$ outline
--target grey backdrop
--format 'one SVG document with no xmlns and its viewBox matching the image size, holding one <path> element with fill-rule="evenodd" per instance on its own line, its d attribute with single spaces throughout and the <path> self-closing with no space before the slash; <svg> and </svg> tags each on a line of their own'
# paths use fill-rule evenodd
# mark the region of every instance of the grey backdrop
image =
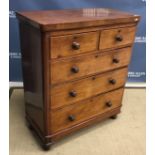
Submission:
<svg viewBox="0 0 155 155">
<path fill-rule="evenodd" d="M 131 63 L 129 67 L 128 80 L 130 82 L 145 82 L 146 76 L 145 77 L 146 71 L 145 64 L 146 64 L 145 60 L 146 54 L 146 43 L 145 39 L 146 33 L 146 24 L 145 26 L 146 16 L 145 12 L 146 10 L 146 4 L 145 0 L 91 0 L 45 0 L 29 0 L 25 1 L 21 0 L 10 0 L 10 9 L 9 14 L 10 26 L 9 30 L 10 34 L 10 49 L 9 53 L 10 77 L 9 76 L 10 81 L 22 81 L 21 64 L 21 57 L 19 41 L 19 36 L 18 23 L 16 18 L 15 11 L 41 10 L 59 9 L 76 8 L 100 8 L 102 7 L 120 9 L 118 10 L 126 11 L 141 15 L 141 20 L 138 27 L 138 31 L 136 35 L 135 44 L 133 49 L 133 53 Z"/>
</svg>

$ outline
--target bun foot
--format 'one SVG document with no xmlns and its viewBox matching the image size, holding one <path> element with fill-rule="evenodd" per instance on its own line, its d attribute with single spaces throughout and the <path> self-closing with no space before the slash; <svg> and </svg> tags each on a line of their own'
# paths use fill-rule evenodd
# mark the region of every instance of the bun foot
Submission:
<svg viewBox="0 0 155 155">
<path fill-rule="evenodd" d="M 33 126 L 32 125 L 28 123 L 27 125 L 30 130 L 33 130 Z"/>
<path fill-rule="evenodd" d="M 113 119 L 116 119 L 117 117 L 117 115 L 114 115 L 109 118 Z"/>
<path fill-rule="evenodd" d="M 52 145 L 47 144 L 43 144 L 42 147 L 45 151 L 46 151 L 50 150 L 51 146 Z"/>
</svg>

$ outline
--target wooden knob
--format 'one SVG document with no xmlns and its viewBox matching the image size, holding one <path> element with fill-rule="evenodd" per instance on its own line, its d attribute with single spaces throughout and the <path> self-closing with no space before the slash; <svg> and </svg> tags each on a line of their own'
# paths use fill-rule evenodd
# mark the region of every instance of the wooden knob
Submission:
<svg viewBox="0 0 155 155">
<path fill-rule="evenodd" d="M 77 92 L 73 90 L 69 92 L 69 95 L 72 97 L 76 97 L 77 96 Z"/>
<path fill-rule="evenodd" d="M 112 105 L 112 103 L 113 102 L 110 101 L 106 102 L 106 106 L 109 107 L 113 106 Z"/>
<path fill-rule="evenodd" d="M 72 45 L 72 49 L 76 50 L 80 49 L 80 44 L 77 42 L 73 42 Z"/>
<path fill-rule="evenodd" d="M 115 83 L 116 85 L 116 80 L 115 79 L 111 79 L 110 78 L 109 83 L 114 85 Z"/>
<path fill-rule="evenodd" d="M 77 66 L 73 66 L 71 69 L 71 72 L 76 73 L 80 72 L 79 71 L 79 68 Z"/>
<path fill-rule="evenodd" d="M 119 63 L 119 59 L 115 58 L 113 58 L 113 63 Z"/>
<path fill-rule="evenodd" d="M 69 115 L 68 118 L 70 121 L 74 121 L 75 120 L 75 116 L 73 115 Z"/>
<path fill-rule="evenodd" d="M 115 40 L 120 42 L 123 41 L 123 37 L 120 35 L 116 35 L 115 39 L 117 39 Z"/>
</svg>

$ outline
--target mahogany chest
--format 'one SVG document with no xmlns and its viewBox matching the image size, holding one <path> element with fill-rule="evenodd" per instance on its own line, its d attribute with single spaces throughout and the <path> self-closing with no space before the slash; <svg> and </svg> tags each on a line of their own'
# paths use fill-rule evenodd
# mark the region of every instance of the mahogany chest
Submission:
<svg viewBox="0 0 155 155">
<path fill-rule="evenodd" d="M 24 88 L 25 105 L 26 119 L 29 125 L 40 139 L 43 145 L 44 149 L 49 149 L 51 145 L 64 136 L 76 131 L 89 125 L 93 124 L 106 118 L 116 118 L 116 116 L 120 111 L 123 93 L 128 71 L 128 66 L 130 61 L 133 43 L 134 43 L 136 28 L 140 18 L 138 15 L 123 12 L 104 8 L 93 9 L 89 9 L 85 9 L 40 11 L 24 12 L 18 12 L 17 16 L 19 20 L 20 35 L 22 58 L 22 64 Z"/>
</svg>

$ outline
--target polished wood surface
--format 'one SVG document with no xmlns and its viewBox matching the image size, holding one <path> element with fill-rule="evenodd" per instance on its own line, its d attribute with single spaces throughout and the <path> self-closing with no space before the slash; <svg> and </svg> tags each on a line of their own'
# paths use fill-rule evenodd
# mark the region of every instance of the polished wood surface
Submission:
<svg viewBox="0 0 155 155">
<path fill-rule="evenodd" d="M 123 91 L 127 76 L 128 66 L 130 61 L 135 34 L 137 25 L 140 19 L 138 15 L 123 12 L 104 8 L 90 9 L 85 9 L 40 11 L 17 12 L 17 16 L 19 20 L 20 36 L 21 40 L 22 62 L 24 89 L 26 116 L 27 121 L 31 127 L 40 139 L 44 149 L 49 149 L 50 145 L 51 145 L 61 138 L 87 126 L 95 123 L 109 117 L 113 117 L 120 113 Z"/>
<path fill-rule="evenodd" d="M 51 113 L 52 117 L 51 122 L 51 132 L 53 132 L 53 133 L 58 131 L 72 126 L 78 123 L 88 119 L 91 117 L 95 117 L 94 116 L 111 110 L 117 107 L 121 106 L 121 102 L 123 91 L 122 87 L 121 89 L 116 90 L 109 93 L 99 95 L 95 97 L 89 98 L 91 99 L 84 100 L 75 104 L 75 105 L 73 104 L 71 105 L 56 111 L 54 111 Z"/>
<path fill-rule="evenodd" d="M 99 32 L 88 32 L 90 33 L 86 33 L 78 34 L 68 35 L 56 37 L 51 37 L 51 54 L 51 58 L 60 58 L 62 57 L 75 55 L 91 51 L 97 50 L 99 36 Z"/>
<path fill-rule="evenodd" d="M 42 84 L 43 86 L 42 75 L 42 65 L 41 42 L 41 34 L 39 30 L 29 25 L 25 25 L 24 23 L 20 22 L 19 27 L 20 25 L 20 38 L 21 42 L 22 60 L 22 70 L 23 74 L 24 90 L 25 107 L 26 115 L 32 116 L 31 117 L 31 118 L 35 123 L 38 128 L 39 128 L 40 132 L 44 133 L 45 132 L 44 121 L 44 115 L 43 111 L 44 107 L 43 98 L 43 89 Z M 36 59 L 35 60 L 35 61 L 32 60 Z"/>
<path fill-rule="evenodd" d="M 133 27 L 119 28 L 107 30 L 103 30 L 101 33 L 100 44 L 99 48 L 101 49 L 112 48 L 121 46 L 126 44 L 130 44 L 134 42 L 135 32 L 136 27 L 135 26 Z"/>
<path fill-rule="evenodd" d="M 108 72 L 90 77 L 68 83 L 67 83 L 53 87 L 51 90 L 51 107 L 52 109 L 56 108 L 73 103 L 92 96 L 105 92 L 118 88 L 124 86 L 126 80 L 127 68 L 122 68 L 124 69 L 115 70 L 117 71 Z M 72 91 L 74 93 L 75 91 L 75 95 L 71 95 Z M 114 84 L 113 82 L 112 84 L 111 80 L 115 80 Z"/>
<path fill-rule="evenodd" d="M 71 59 L 67 59 L 60 61 L 51 62 L 50 73 L 51 71 L 51 84 L 55 84 L 66 81 L 72 80 L 83 76 L 87 76 L 96 73 L 101 73 L 101 72 L 110 70 L 118 68 L 123 66 L 127 66 L 129 64 L 131 52 L 131 47 L 127 47 L 127 48 L 118 49 L 113 51 L 104 52 L 100 52 L 91 54 L 84 56 L 75 57 Z M 61 74 L 58 73 L 62 72 L 61 73 Z"/>
<path fill-rule="evenodd" d="M 49 33 L 51 37 L 60 36 L 69 35 L 82 33 L 93 32 L 98 31 L 102 32 L 100 31 L 105 30 L 111 29 L 118 28 L 133 27 L 137 25 L 137 23 L 125 23 L 121 24 L 123 23 L 119 23 L 115 25 L 112 24 L 112 25 L 105 26 L 107 25 L 103 25 L 95 27 L 85 27 L 87 28 L 82 27 L 75 29 L 68 29 L 62 30 L 64 29 L 57 31 L 50 31 Z"/>
<path fill-rule="evenodd" d="M 62 29 L 69 29 L 83 27 L 99 26 L 103 25 L 107 25 L 123 23 L 136 23 L 139 21 L 140 17 L 137 15 L 120 11 L 104 8 L 85 8 L 83 9 L 63 10 L 35 11 L 22 12 L 18 12 L 17 15 L 20 19 L 21 20 L 25 20 L 23 21 L 28 22 L 34 26 L 40 28 L 44 31 L 50 31 Z"/>
<path fill-rule="evenodd" d="M 71 127 L 67 128 L 63 130 L 61 130 L 55 133 L 51 134 L 52 135 L 48 137 L 52 140 L 52 142 L 56 143 L 54 142 L 56 142 L 60 139 L 62 139 L 64 137 L 74 133 L 75 131 L 82 130 L 82 128 L 91 126 L 97 124 L 97 123 L 102 121 L 102 122 L 106 119 L 111 118 L 109 117 L 114 116 L 120 113 L 121 112 L 120 109 L 122 107 L 116 107 L 118 108 L 114 108 L 109 111 L 105 112 L 101 114 L 99 114 L 86 120 Z"/>
</svg>

